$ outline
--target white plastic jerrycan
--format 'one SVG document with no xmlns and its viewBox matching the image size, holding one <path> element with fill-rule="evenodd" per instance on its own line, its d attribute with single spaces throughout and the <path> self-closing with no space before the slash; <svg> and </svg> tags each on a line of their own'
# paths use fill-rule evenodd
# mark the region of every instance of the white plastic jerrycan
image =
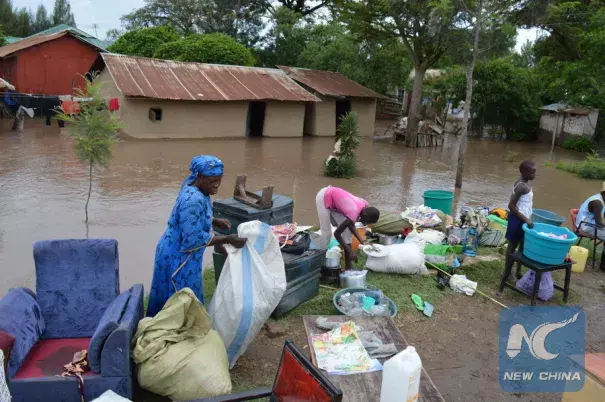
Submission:
<svg viewBox="0 0 605 402">
<path fill-rule="evenodd" d="M 408 346 L 406 349 L 394 356 L 383 364 L 383 372 L 380 402 L 416 402 L 419 398 L 419 389 L 422 366 L 421 360 L 413 346 Z"/>
</svg>

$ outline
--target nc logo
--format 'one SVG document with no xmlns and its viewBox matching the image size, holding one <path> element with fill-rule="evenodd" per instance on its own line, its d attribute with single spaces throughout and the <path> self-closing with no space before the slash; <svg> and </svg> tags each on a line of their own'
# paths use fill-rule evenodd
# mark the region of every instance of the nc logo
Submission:
<svg viewBox="0 0 605 402">
<path fill-rule="evenodd" d="M 511 327 L 509 333 L 506 352 L 511 359 L 516 357 L 521 351 L 523 340 L 528 345 L 531 355 L 535 358 L 541 360 L 551 360 L 556 358 L 560 355 L 558 353 L 554 354 L 547 351 L 545 344 L 547 336 L 554 331 L 564 327 L 576 321 L 580 313 L 576 313 L 573 317 L 564 321 L 552 323 L 544 323 L 539 326 L 528 336 L 524 326 L 520 324 L 516 324 Z"/>
</svg>

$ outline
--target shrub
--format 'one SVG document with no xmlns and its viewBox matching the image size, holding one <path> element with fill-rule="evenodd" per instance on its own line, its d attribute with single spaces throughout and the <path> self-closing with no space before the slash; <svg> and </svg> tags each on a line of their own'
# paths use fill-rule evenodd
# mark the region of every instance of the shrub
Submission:
<svg viewBox="0 0 605 402">
<path fill-rule="evenodd" d="M 355 158 L 350 158 L 342 157 L 339 159 L 332 159 L 330 162 L 324 163 L 324 174 L 326 177 L 339 178 L 349 179 L 354 177 L 356 173 L 357 168 Z"/>
<path fill-rule="evenodd" d="M 589 155 L 584 161 L 573 163 L 566 163 L 560 162 L 555 165 L 556 168 L 562 170 L 575 174 L 582 178 L 589 179 L 594 179 L 605 180 L 605 160 L 599 158 L 593 155 Z"/>
<path fill-rule="evenodd" d="M 349 112 L 342 117 L 336 132 L 336 138 L 340 143 L 340 151 L 335 159 L 324 162 L 324 175 L 328 177 L 339 178 L 353 178 L 356 172 L 356 158 L 355 151 L 359 146 L 361 142 L 359 132 L 358 117 L 355 112 Z"/>
<path fill-rule="evenodd" d="M 158 47 L 153 56 L 156 58 L 179 61 L 233 65 L 252 66 L 256 63 L 251 50 L 238 43 L 228 35 L 217 33 L 212 34 L 194 34 L 179 40 L 164 44 Z"/>
<path fill-rule="evenodd" d="M 592 142 L 588 139 L 584 137 L 568 139 L 563 142 L 562 147 L 569 150 L 585 153 L 590 153 L 594 151 L 594 146 Z"/>
</svg>

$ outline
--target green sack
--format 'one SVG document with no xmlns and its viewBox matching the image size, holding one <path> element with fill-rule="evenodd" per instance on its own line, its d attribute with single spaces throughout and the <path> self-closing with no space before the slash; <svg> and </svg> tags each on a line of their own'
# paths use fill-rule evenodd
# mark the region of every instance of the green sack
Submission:
<svg viewBox="0 0 605 402">
<path fill-rule="evenodd" d="M 426 244 L 424 251 L 425 257 L 425 261 L 434 265 L 442 269 L 445 269 L 452 266 L 453 262 L 456 257 L 455 251 L 453 247 L 448 245 L 440 245 Z"/>
<path fill-rule="evenodd" d="M 372 225 L 371 231 L 375 233 L 391 236 L 395 236 L 402 233 L 403 229 L 408 228 L 412 228 L 412 225 L 406 220 L 401 217 L 401 213 L 387 212 L 381 211 L 379 219 L 376 224 Z"/>
</svg>

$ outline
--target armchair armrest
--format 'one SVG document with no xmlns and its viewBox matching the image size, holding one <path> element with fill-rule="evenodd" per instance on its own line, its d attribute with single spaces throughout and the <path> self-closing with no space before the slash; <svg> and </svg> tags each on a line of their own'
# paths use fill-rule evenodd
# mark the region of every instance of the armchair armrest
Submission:
<svg viewBox="0 0 605 402">
<path fill-rule="evenodd" d="M 133 286 L 130 290 L 130 297 L 121 317 L 119 322 L 119 326 L 109 335 L 103 347 L 101 355 L 101 374 L 108 377 L 123 376 L 130 376 L 133 371 L 133 366 L 130 352 L 131 348 L 132 338 L 137 328 L 139 322 L 143 317 L 143 307 L 144 290 L 143 285 L 138 284 Z"/>
</svg>

